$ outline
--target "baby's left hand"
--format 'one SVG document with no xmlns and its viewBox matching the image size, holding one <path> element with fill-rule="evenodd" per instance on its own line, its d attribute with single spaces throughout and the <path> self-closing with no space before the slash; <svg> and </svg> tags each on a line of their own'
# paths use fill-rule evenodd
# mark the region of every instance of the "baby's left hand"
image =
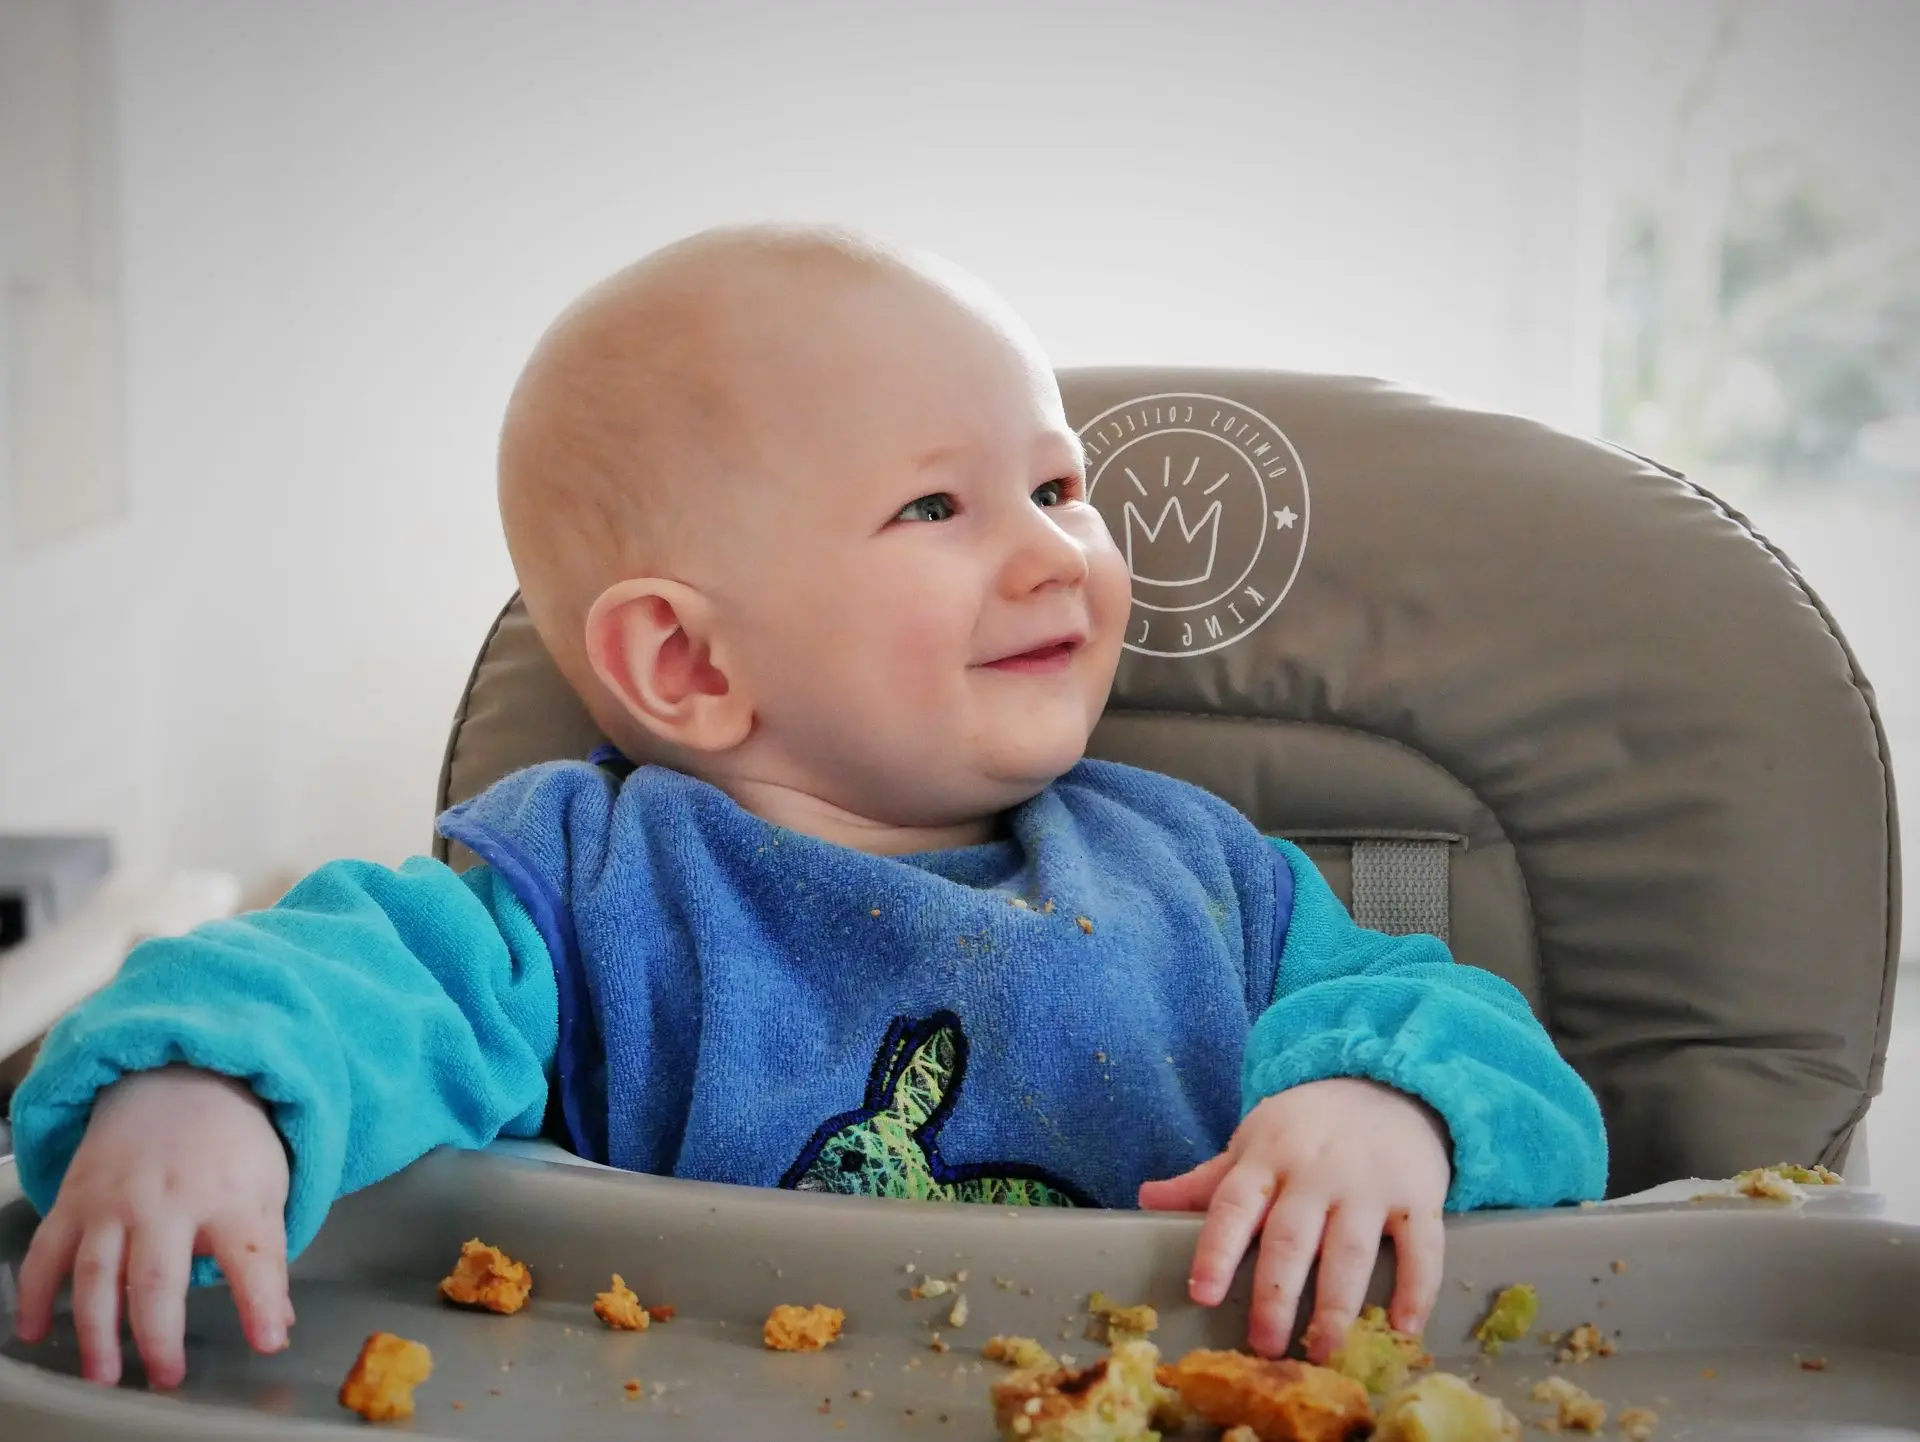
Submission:
<svg viewBox="0 0 1920 1442">
<path fill-rule="evenodd" d="M 1363 1302 L 1384 1233 L 1393 1237 L 1397 1277 L 1388 1321 L 1401 1332 L 1421 1333 L 1440 1287 L 1444 1249 L 1441 1211 L 1452 1177 L 1446 1130 L 1435 1113 L 1411 1096 L 1367 1080 L 1333 1079 L 1297 1086 L 1263 1100 L 1244 1118 L 1225 1151 L 1184 1175 L 1143 1185 L 1139 1205 L 1152 1210 L 1207 1211 L 1188 1286 L 1193 1301 L 1210 1307 L 1223 1300 L 1255 1231 L 1263 1233 L 1254 1281 L 1248 1345 L 1263 1356 L 1281 1356 L 1288 1345 L 1308 1270 L 1318 1252 L 1320 1260 L 1315 1306 L 1307 1336 L 1309 1360 L 1321 1363 L 1343 1341 Z"/>
</svg>

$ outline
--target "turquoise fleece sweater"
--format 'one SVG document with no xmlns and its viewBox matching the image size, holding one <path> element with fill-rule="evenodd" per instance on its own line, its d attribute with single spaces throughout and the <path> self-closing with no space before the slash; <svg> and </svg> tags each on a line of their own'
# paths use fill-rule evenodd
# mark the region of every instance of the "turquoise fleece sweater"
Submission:
<svg viewBox="0 0 1920 1442">
<path fill-rule="evenodd" d="M 1320 1078 L 1369 1077 L 1426 1100 L 1447 1123 L 1455 1168 L 1449 1208 L 1543 1206 L 1602 1195 L 1607 1155 L 1599 1108 L 1514 989 L 1425 936 L 1390 937 L 1356 927 L 1308 859 L 1200 789 L 1133 768 L 1087 761 L 1010 816 L 1005 840 L 931 855 L 876 858 L 766 824 L 708 785 L 657 767 L 621 775 L 584 763 L 554 763 L 518 773 L 444 816 L 441 828 L 485 859 L 462 877 L 424 858 L 392 870 L 356 861 L 323 866 L 272 909 L 137 947 L 118 978 L 57 1025 L 12 1105 L 21 1183 L 43 1213 L 52 1203 L 99 1090 L 124 1074 L 180 1061 L 246 1080 L 268 1105 L 292 1157 L 289 1249 L 308 1244 L 335 1198 L 388 1176 L 433 1148 L 555 1132 L 584 1157 L 657 1174 L 804 1190 L 1014 1203 L 1133 1206 L 1140 1182 L 1183 1172 L 1223 1148 L 1242 1115 L 1264 1096 Z"/>
</svg>

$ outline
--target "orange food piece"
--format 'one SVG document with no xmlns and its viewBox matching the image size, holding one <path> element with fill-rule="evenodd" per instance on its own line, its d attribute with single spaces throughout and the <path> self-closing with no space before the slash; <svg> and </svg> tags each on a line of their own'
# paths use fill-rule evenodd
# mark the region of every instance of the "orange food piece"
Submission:
<svg viewBox="0 0 1920 1442">
<path fill-rule="evenodd" d="M 1268 1360 L 1233 1351 L 1196 1350 L 1159 1370 L 1158 1381 L 1176 1390 L 1182 1402 L 1205 1420 L 1221 1428 L 1248 1427 L 1263 1442 L 1342 1442 L 1367 1437 L 1375 1418 L 1363 1384 L 1330 1369 L 1292 1360 Z"/>
<path fill-rule="evenodd" d="M 845 1319 L 841 1309 L 818 1305 L 806 1307 L 782 1303 L 771 1311 L 763 1327 L 763 1340 L 767 1349 L 783 1351 L 819 1351 L 839 1336 Z"/>
<path fill-rule="evenodd" d="M 413 1389 L 432 1374 L 432 1355 L 425 1345 L 385 1332 L 377 1332 L 369 1335 L 339 1390 L 338 1403 L 370 1421 L 402 1420 L 414 1416 Z"/>
<path fill-rule="evenodd" d="M 620 1274 L 612 1274 L 612 1290 L 598 1293 L 593 1308 L 594 1314 L 609 1327 L 618 1330 L 647 1330 L 652 1320 L 648 1310 L 640 1305 L 636 1294 L 626 1287 Z"/>
<path fill-rule="evenodd" d="M 661 1305 L 645 1308 L 652 1321 L 658 1323 L 664 1323 L 671 1322 L 677 1314 L 677 1308 L 673 1305 Z"/>
<path fill-rule="evenodd" d="M 505 1315 L 515 1313 L 524 1306 L 533 1286 L 532 1276 L 526 1265 L 512 1260 L 499 1250 L 474 1238 L 463 1244 L 460 1257 L 453 1272 L 440 1283 L 440 1293 L 449 1301 L 462 1306 L 481 1308 Z"/>
</svg>

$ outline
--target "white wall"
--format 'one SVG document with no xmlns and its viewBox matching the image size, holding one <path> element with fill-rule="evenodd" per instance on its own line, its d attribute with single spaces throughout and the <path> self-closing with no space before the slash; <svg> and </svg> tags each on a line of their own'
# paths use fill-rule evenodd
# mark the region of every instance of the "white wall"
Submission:
<svg viewBox="0 0 1920 1442">
<path fill-rule="evenodd" d="M 661 242 L 719 220 L 772 217 L 844 219 L 942 250 L 1006 291 L 1064 364 L 1137 360 L 1358 369 L 1579 425 L 1587 419 L 1573 337 L 1591 306 L 1577 231 L 1581 128 L 1576 0 L 1480 0 L 1476 3 L 968 3 L 507 3 L 503 0 L 121 0 L 115 10 L 131 518 L 123 528 L 0 575 L 0 824 L 109 824 L 133 855 L 265 873 L 350 853 L 394 860 L 423 845 L 445 725 L 476 643 L 511 582 L 492 504 L 492 441 L 506 390 L 541 326 L 584 284 Z"/>
</svg>

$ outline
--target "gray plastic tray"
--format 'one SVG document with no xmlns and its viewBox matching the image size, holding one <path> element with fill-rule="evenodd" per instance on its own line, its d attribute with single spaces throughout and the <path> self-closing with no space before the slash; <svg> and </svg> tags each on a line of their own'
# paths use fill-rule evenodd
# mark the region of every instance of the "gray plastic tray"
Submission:
<svg viewBox="0 0 1920 1442">
<path fill-rule="evenodd" d="M 0 1438 L 71 1442 L 93 1439 L 366 1436 L 366 1426 L 337 1406 L 334 1393 L 367 1332 L 391 1330 L 431 1346 L 435 1373 L 417 1392 L 418 1417 L 393 1429 L 450 1437 L 991 1438 L 988 1385 L 1003 1370 L 979 1360 L 978 1347 L 992 1333 L 1029 1334 L 1086 1360 L 1100 1349 L 1081 1338 L 1089 1290 L 1160 1307 L 1162 1350 L 1243 1345 L 1247 1271 L 1229 1304 L 1210 1312 L 1184 1301 L 1197 1219 L 1120 1213 L 1075 1214 L 833 1198 L 676 1182 L 505 1155 L 440 1153 L 342 1204 L 293 1274 L 299 1323 L 289 1351 L 264 1359 L 246 1349 L 224 1291 L 190 1299 L 187 1384 L 169 1397 L 145 1392 L 137 1362 L 117 1390 L 76 1381 L 77 1349 L 69 1323 L 38 1347 L 0 1345 Z M 1654 1406 L 1662 1441 L 1920 1438 L 1920 1228 L 1889 1219 L 1877 1198 L 1839 1191 L 1792 1208 L 1732 1201 L 1466 1217 L 1449 1222 L 1448 1280 L 1427 1337 L 1445 1369 L 1473 1373 L 1528 1421 L 1545 1412 L 1526 1395 L 1552 1368 L 1538 1339 L 1512 1345 L 1492 1363 L 1478 1356 L 1467 1335 L 1500 1285 L 1526 1280 L 1540 1289 L 1542 1331 L 1591 1321 L 1618 1339 L 1617 1356 L 1562 1369 L 1612 1407 Z M 511 1318 L 440 1306 L 434 1285 L 475 1234 L 532 1265 L 535 1301 Z M 847 1334 L 824 1354 L 783 1355 L 762 1349 L 759 1324 L 778 1302 L 829 1303 L 847 1310 Z M 17 1271 L 35 1223 L 8 1166 L 0 1166 L 0 1326 L 11 1339 Z M 639 1334 L 607 1332 L 589 1310 L 615 1270 L 650 1304 L 673 1303 L 678 1318 Z M 906 1290 L 918 1277 L 965 1269 L 970 1316 L 958 1330 L 947 1324 L 953 1298 L 913 1301 Z M 642 1401 L 625 1396 L 627 1378 L 648 1384 Z M 936 1329 L 953 1350 L 929 1350 Z"/>
</svg>

